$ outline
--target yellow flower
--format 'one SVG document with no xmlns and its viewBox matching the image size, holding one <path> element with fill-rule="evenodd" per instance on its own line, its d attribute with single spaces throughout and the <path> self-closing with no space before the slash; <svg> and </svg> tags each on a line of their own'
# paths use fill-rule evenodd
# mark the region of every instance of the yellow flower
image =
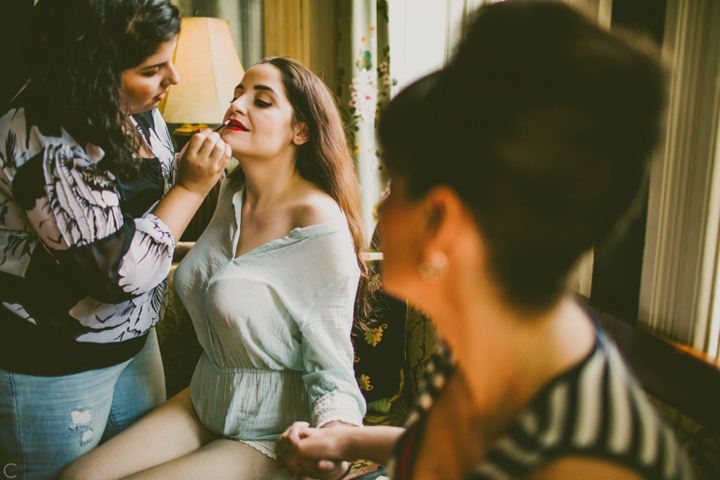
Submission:
<svg viewBox="0 0 720 480">
<path fill-rule="evenodd" d="M 376 328 L 365 330 L 364 334 L 366 342 L 374 347 L 382 340 L 382 336 L 384 331 L 388 326 L 386 323 Z"/>
<path fill-rule="evenodd" d="M 374 387 L 370 384 L 370 380 L 369 376 L 362 374 L 361 373 L 361 377 L 358 380 L 358 384 L 360 389 L 366 391 L 371 391 Z"/>
</svg>

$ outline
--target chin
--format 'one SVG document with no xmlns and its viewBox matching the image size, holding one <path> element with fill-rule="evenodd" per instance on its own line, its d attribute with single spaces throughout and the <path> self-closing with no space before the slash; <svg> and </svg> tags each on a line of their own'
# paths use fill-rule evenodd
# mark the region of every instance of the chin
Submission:
<svg viewBox="0 0 720 480">
<path fill-rule="evenodd" d="M 239 159 L 244 156 L 255 156 L 253 151 L 248 151 L 245 145 L 241 144 L 244 143 L 232 134 L 235 133 L 231 131 L 229 132 L 223 132 L 221 135 L 221 139 L 231 147 L 232 154 L 234 158 Z"/>
<path fill-rule="evenodd" d="M 157 107 L 158 103 L 154 103 L 143 107 L 132 108 L 130 114 L 138 114 L 149 111 Z"/>
<path fill-rule="evenodd" d="M 221 139 L 227 143 L 231 148 L 232 153 L 232 157 L 238 159 L 242 157 L 243 153 L 242 149 L 235 148 L 235 146 L 230 142 L 226 139 L 224 135 L 221 135 Z"/>
</svg>

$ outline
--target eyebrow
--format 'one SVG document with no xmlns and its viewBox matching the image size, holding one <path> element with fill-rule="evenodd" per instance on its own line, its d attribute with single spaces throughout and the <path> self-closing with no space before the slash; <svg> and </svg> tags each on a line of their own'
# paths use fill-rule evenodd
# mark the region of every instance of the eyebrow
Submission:
<svg viewBox="0 0 720 480">
<path fill-rule="evenodd" d="M 256 90 L 261 90 L 268 91 L 272 93 L 277 93 L 270 87 L 265 85 L 259 84 L 254 86 L 255 91 Z M 245 89 L 243 85 L 242 84 L 238 84 L 235 88 L 236 89 L 240 89 L 244 90 Z"/>
<path fill-rule="evenodd" d="M 168 63 L 167 61 L 161 63 L 149 66 L 141 67 L 141 70 L 147 70 L 161 67 L 167 64 Z"/>
</svg>

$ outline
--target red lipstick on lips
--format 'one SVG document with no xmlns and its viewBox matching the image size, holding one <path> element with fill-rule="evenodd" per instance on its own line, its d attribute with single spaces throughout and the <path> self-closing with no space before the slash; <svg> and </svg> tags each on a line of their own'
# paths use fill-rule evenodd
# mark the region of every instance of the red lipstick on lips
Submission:
<svg viewBox="0 0 720 480">
<path fill-rule="evenodd" d="M 245 132 L 250 131 L 239 121 L 234 119 L 230 119 L 226 122 L 225 129 L 228 130 L 234 130 L 243 131 Z"/>
</svg>

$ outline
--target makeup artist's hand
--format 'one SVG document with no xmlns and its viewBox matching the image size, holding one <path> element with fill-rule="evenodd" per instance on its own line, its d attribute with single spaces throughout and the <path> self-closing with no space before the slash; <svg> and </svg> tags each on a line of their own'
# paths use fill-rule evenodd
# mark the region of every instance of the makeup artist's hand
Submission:
<svg viewBox="0 0 720 480">
<path fill-rule="evenodd" d="M 208 129 L 196 132 L 179 154 L 178 173 L 177 184 L 192 192 L 204 197 L 217 183 L 232 155 L 231 147 L 221 139 L 220 134 Z"/>
</svg>

